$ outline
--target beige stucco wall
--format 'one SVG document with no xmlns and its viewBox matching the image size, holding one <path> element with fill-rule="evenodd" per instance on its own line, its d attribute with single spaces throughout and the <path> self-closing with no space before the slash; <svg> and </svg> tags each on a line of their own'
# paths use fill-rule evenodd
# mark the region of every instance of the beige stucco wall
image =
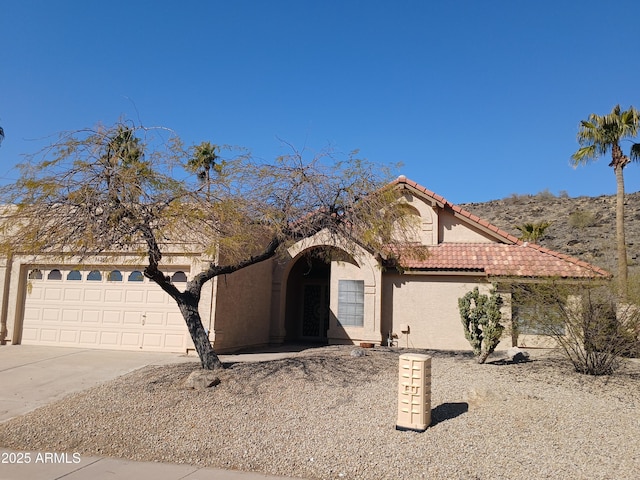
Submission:
<svg viewBox="0 0 640 480">
<path fill-rule="evenodd" d="M 357 265 L 345 262 L 331 262 L 330 287 L 330 326 L 328 332 L 328 343 L 355 343 L 363 341 L 376 343 L 380 343 L 380 320 L 381 312 L 380 307 L 381 293 L 380 289 L 381 277 L 379 268 L 360 258 L 361 264 Z M 339 280 L 364 280 L 364 321 L 362 327 L 344 326 L 339 324 L 338 316 Z"/>
<path fill-rule="evenodd" d="M 408 236 L 413 240 L 419 242 L 424 245 L 437 245 L 438 239 L 439 221 L 438 216 L 433 206 L 425 202 L 422 198 L 406 193 L 402 196 L 400 201 L 411 207 L 411 217 L 415 217 L 415 220 L 409 222 L 411 231 Z"/>
<path fill-rule="evenodd" d="M 458 300 L 477 285 L 482 293 L 488 293 L 491 287 L 482 277 L 422 275 L 386 273 L 383 278 L 383 326 L 385 339 L 389 330 L 398 335 L 397 342 L 400 347 L 452 350 L 470 350 L 470 346 L 464 335 L 458 308 Z M 512 343 L 507 328 L 498 349 L 509 348 Z M 408 324 L 409 330 L 408 335 L 401 332 Z M 510 317 L 506 307 L 504 313 L 506 321 Z"/>
<path fill-rule="evenodd" d="M 475 243 L 496 242 L 490 237 L 484 232 L 470 225 L 463 220 L 457 217 L 450 210 L 440 210 L 439 215 L 439 243 L 449 242 L 450 243 Z"/>
<path fill-rule="evenodd" d="M 210 337 L 217 352 L 226 352 L 245 348 L 269 344 L 272 283 L 272 265 L 271 261 L 265 261 L 240 270 L 229 275 L 221 276 L 216 278 L 216 286 L 215 319 Z"/>
</svg>

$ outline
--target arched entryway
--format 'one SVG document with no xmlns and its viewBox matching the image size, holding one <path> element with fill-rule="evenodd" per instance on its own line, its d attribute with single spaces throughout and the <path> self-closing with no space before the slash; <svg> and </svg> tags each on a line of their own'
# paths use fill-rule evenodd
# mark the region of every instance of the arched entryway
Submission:
<svg viewBox="0 0 640 480">
<path fill-rule="evenodd" d="M 286 334 L 286 341 L 303 341 L 323 343 L 327 341 L 327 331 L 329 327 L 330 311 L 330 279 L 331 267 L 326 255 L 320 255 L 318 251 L 310 250 L 301 255 L 295 262 L 288 274 L 286 290 L 285 324 Z"/>
</svg>

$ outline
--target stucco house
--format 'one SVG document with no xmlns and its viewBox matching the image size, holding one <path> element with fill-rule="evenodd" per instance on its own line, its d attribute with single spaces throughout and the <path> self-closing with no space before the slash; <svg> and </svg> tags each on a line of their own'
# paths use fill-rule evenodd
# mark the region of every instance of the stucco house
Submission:
<svg viewBox="0 0 640 480">
<path fill-rule="evenodd" d="M 228 352 L 251 347 L 289 342 L 361 343 L 387 344 L 389 337 L 403 347 L 446 349 L 469 349 L 461 328 L 457 300 L 476 286 L 486 293 L 493 284 L 505 284 L 516 279 L 527 281 L 548 277 L 572 280 L 610 278 L 610 273 L 576 258 L 523 242 L 401 175 L 391 186 L 400 190 L 416 226 L 412 241 L 427 248 L 427 257 L 400 256 L 400 265 L 392 265 L 360 246 L 342 246 L 320 233 L 290 247 L 285 255 L 212 280 L 204 290 L 199 309 L 216 352 Z M 142 269 L 119 252 L 79 264 L 71 259 L 63 263 L 21 256 L 4 259 L 0 267 L 1 319 L 7 343 L 32 344 L 136 350 L 185 352 L 193 347 L 179 310 L 168 296 L 141 274 Z M 202 256 L 177 252 L 166 256 L 165 270 L 178 286 L 210 260 Z M 511 319 L 510 291 L 503 287 L 505 322 Z M 311 255 L 318 247 L 332 246 L 332 259 Z M 511 347 L 511 339 L 506 337 L 500 346 Z"/>
</svg>

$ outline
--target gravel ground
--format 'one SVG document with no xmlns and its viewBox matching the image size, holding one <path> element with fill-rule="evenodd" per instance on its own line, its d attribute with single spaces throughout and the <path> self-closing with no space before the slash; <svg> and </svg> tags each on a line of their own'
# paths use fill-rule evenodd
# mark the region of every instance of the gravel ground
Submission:
<svg viewBox="0 0 640 480">
<path fill-rule="evenodd" d="M 333 346 L 303 351 L 287 359 L 258 363 L 236 363 L 220 373 L 221 384 L 207 390 L 184 389 L 183 380 L 198 367 L 197 362 L 157 367 L 147 367 L 0 425 L 0 446 L 18 450 L 79 452 L 83 454 L 198 465 L 312 479 L 531 479 L 637 479 L 640 471 L 640 362 L 630 361 L 619 374 L 609 377 L 590 377 L 574 373 L 569 365 L 553 352 L 532 352 L 532 362 L 516 364 L 490 358 L 488 364 L 478 366 L 469 355 L 460 353 L 422 352 L 432 355 L 432 426 L 424 433 L 395 431 L 399 352 L 381 348 L 366 351 L 365 357 L 352 357 L 353 347 Z"/>
</svg>

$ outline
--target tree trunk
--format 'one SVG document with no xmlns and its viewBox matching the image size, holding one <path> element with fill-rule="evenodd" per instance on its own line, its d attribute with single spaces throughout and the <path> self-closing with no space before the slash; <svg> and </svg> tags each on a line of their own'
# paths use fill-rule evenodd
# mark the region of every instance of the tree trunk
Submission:
<svg viewBox="0 0 640 480">
<path fill-rule="evenodd" d="M 480 356 L 479 354 L 476 358 L 476 362 L 479 364 L 484 364 L 490 354 L 490 352 L 485 351 L 481 351 Z"/>
<path fill-rule="evenodd" d="M 618 293 L 621 299 L 626 299 L 628 291 L 627 290 L 627 263 L 626 244 L 624 218 L 624 185 L 623 170 L 624 164 L 614 165 L 614 170 L 616 178 L 617 187 L 616 200 L 616 232 L 618 264 Z"/>
<path fill-rule="evenodd" d="M 205 332 L 198 309 L 197 301 L 190 296 L 183 294 L 182 298 L 176 300 L 183 316 L 201 362 L 202 368 L 209 370 L 222 369 L 223 365 L 214 351 L 212 347 L 206 331 Z"/>
</svg>

